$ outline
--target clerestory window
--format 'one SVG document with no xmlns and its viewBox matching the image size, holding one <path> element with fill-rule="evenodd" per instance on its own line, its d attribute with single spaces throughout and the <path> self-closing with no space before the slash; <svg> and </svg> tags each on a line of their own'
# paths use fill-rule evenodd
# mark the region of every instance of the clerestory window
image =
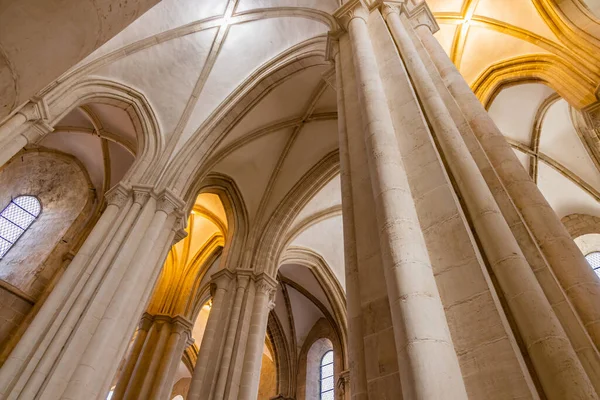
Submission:
<svg viewBox="0 0 600 400">
<path fill-rule="evenodd" d="M 2 259 L 17 241 L 38 217 L 41 212 L 41 205 L 39 201 L 36 197 L 28 195 L 24 195 L 15 198 L 4 208 L 0 214 L 0 259 Z"/>
<path fill-rule="evenodd" d="M 594 252 L 588 253 L 585 257 L 591 267 L 600 278 L 600 252 L 596 251 Z"/>
<path fill-rule="evenodd" d="M 320 400 L 334 400 L 334 378 L 333 351 L 327 351 L 323 356 L 321 360 L 320 367 L 320 393 Z"/>
</svg>

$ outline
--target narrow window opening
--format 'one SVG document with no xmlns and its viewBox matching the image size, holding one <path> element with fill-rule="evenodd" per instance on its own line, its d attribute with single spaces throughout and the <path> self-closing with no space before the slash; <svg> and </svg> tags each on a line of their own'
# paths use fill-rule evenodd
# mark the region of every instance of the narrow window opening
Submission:
<svg viewBox="0 0 600 400">
<path fill-rule="evenodd" d="M 14 198 L 0 213 L 0 259 L 2 259 L 31 225 L 37 219 L 41 212 L 41 205 L 39 201 L 35 196 L 25 195 Z"/>
<path fill-rule="evenodd" d="M 588 253 L 585 257 L 591 267 L 600 278 L 600 252 L 596 251 L 594 252 Z"/>
<path fill-rule="evenodd" d="M 333 351 L 327 351 L 323 356 L 321 360 L 320 367 L 320 382 L 319 380 L 320 388 L 320 400 L 334 400 L 334 378 Z"/>
</svg>

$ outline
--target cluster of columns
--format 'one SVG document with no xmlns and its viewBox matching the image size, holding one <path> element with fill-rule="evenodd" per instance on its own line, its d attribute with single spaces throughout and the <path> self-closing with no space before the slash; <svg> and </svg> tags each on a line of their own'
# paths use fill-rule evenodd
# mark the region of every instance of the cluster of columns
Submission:
<svg viewBox="0 0 600 400">
<path fill-rule="evenodd" d="M 348 309 L 351 395 L 356 399 L 394 397 L 431 399 L 500 398 L 512 397 L 562 399 L 594 399 L 600 392 L 598 324 L 600 282 L 481 104 L 434 37 L 435 21 L 425 2 L 378 2 L 371 6 L 357 0 L 347 2 L 334 14 L 344 30 L 330 36 L 330 56 L 336 62 Z M 386 364 L 385 374 L 366 367 Z M 368 323 L 375 312 L 381 319 L 377 325 Z M 503 380 L 514 385 L 510 394 L 502 385 Z M 493 373 L 498 384 L 485 381 Z M 393 363 L 385 349 L 395 352 Z M 486 314 L 485 323 L 477 314 Z"/>
<path fill-rule="evenodd" d="M 158 400 L 169 399 L 173 388 L 175 374 L 180 363 L 185 349 L 193 343 L 191 332 L 193 324 L 182 316 L 154 315 L 144 313 L 133 340 L 121 371 L 118 375 L 118 379 L 111 399 L 117 400 L 130 399 L 153 399 Z"/>
<path fill-rule="evenodd" d="M 274 308 L 274 296 L 277 283 L 274 279 L 264 273 L 257 275 L 247 270 L 232 270 L 224 269 L 213 275 L 211 287 L 213 295 L 212 307 L 202 341 L 187 398 L 189 400 L 207 400 L 226 399 L 255 400 L 258 394 L 261 365 L 269 312 Z"/>
<path fill-rule="evenodd" d="M 141 185 L 130 187 L 119 184 L 106 195 L 108 206 L 62 277 L 0 370 L 0 397 L 8 399 L 27 398 L 50 399 L 102 399 L 129 344 L 131 336 L 153 288 L 167 253 L 175 240 L 180 240 L 183 202 L 166 189 L 156 193 L 152 187 Z"/>
<path fill-rule="evenodd" d="M 48 124 L 47 113 L 43 100 L 36 103 L 29 102 L 13 115 L 0 125 L 0 165 L 6 164 L 9 160 L 26 146 L 36 144 L 46 135 L 55 129 Z"/>
</svg>

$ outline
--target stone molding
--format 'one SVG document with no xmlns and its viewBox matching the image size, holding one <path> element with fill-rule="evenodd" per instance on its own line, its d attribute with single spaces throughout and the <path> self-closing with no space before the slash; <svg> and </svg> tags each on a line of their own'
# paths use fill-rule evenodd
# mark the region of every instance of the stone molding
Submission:
<svg viewBox="0 0 600 400">
<path fill-rule="evenodd" d="M 115 205 L 121 209 L 126 203 L 130 196 L 130 189 L 126 187 L 123 183 L 119 183 L 108 191 L 105 195 L 105 199 L 109 205 Z"/>
<path fill-rule="evenodd" d="M 369 15 L 369 10 L 367 6 L 360 0 L 351 0 L 344 4 L 334 12 L 333 16 L 338 22 L 340 26 L 343 30 L 347 30 L 350 23 L 353 19 L 358 18 L 362 19 L 366 23 L 368 19 Z"/>
<path fill-rule="evenodd" d="M 410 21 L 414 29 L 420 26 L 425 26 L 429 28 L 432 34 L 437 32 L 440 28 L 432 12 L 427 3 L 423 1 L 417 5 L 409 9 L 409 8 L 405 2 L 387 1 L 382 3 L 382 13 L 384 17 L 391 13 L 405 14 Z"/>
<path fill-rule="evenodd" d="M 133 185 L 132 188 L 133 192 L 134 202 L 139 204 L 142 206 L 145 204 L 152 195 L 152 191 L 153 187 L 150 185 Z"/>
<path fill-rule="evenodd" d="M 211 297 L 215 297 L 216 290 L 222 289 L 226 291 L 230 281 L 234 278 L 234 274 L 230 271 L 226 269 L 222 270 L 217 272 L 212 275 L 210 285 Z"/>
<path fill-rule="evenodd" d="M 248 270 L 238 270 L 237 272 L 236 270 L 237 288 L 240 289 L 246 289 L 252 277 L 252 272 Z"/>
</svg>

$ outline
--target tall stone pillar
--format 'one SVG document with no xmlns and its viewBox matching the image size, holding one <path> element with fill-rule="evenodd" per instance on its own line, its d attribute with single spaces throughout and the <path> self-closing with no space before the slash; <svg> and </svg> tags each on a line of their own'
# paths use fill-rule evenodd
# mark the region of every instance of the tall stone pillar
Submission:
<svg viewBox="0 0 600 400">
<path fill-rule="evenodd" d="M 358 1 L 349 1 L 334 14 L 345 31 L 331 33 L 330 42 L 339 41 L 339 53 L 330 45 L 330 57 L 334 54 L 338 84 L 338 116 L 345 233 L 348 309 L 358 311 L 349 318 L 351 398 L 482 398 L 500 400 L 507 398 L 598 398 L 593 385 L 595 356 L 577 329 L 566 333 L 556 313 L 567 315 L 557 287 L 548 290 L 548 274 L 538 274 L 538 264 L 530 265 L 528 256 L 544 258 L 531 252 L 526 257 L 520 245 L 521 238 L 494 197 L 501 187 L 488 180 L 491 167 L 484 171 L 485 156 L 475 138 L 468 140 L 469 124 L 461 122 L 462 110 L 448 106 L 448 97 L 432 74 L 432 66 L 411 25 L 425 25 L 432 16 L 425 3 L 395 2 L 405 15 L 379 2 L 370 2 L 369 10 Z M 351 327 L 355 316 L 359 329 Z M 353 380 L 362 376 L 366 384 Z"/>
<path fill-rule="evenodd" d="M 257 397 L 258 393 L 263 350 L 264 345 L 269 312 L 273 309 L 275 304 L 272 299 L 276 285 L 276 281 L 266 275 L 262 275 L 255 281 L 255 293 L 247 339 L 242 368 L 242 373 L 238 398 L 241 400 L 253 400 Z"/>
<path fill-rule="evenodd" d="M 597 348 L 600 348 L 600 281 L 591 269 L 572 239 L 538 188 L 521 165 L 514 152 L 487 112 L 428 28 L 423 25 L 416 28 L 416 32 L 436 66 L 448 89 L 453 96 L 515 205 L 518 209 L 562 287 L 581 319 Z"/>
<path fill-rule="evenodd" d="M 221 270 L 212 277 L 215 288 L 212 307 L 201 345 L 187 400 L 208 400 L 225 399 L 229 400 L 248 399 L 255 399 L 258 393 L 258 388 L 263 348 L 265 340 L 268 316 L 273 304 L 272 295 L 277 282 L 265 274 L 254 275 L 250 270 Z M 215 310 L 216 302 L 219 308 Z"/>
<path fill-rule="evenodd" d="M 355 231 L 356 227 L 354 217 L 355 209 L 352 191 L 352 177 L 347 133 L 346 128 L 346 114 L 344 100 L 344 92 L 342 72 L 342 63 L 339 51 L 339 43 L 330 37 L 330 51 L 334 52 L 330 56 L 334 59 L 336 72 L 336 81 L 340 162 L 340 172 L 341 182 L 343 218 L 344 250 L 348 323 L 348 331 L 349 361 L 351 368 L 346 374 L 348 379 L 344 386 L 347 399 L 368 400 L 365 365 L 362 320 L 363 316 L 360 301 L 360 294 L 359 275 L 357 265 L 356 236 Z M 352 382 L 352 390 L 350 386 L 347 381 Z"/>
<path fill-rule="evenodd" d="M 412 28 L 404 12 L 401 17 L 398 7 L 384 4 L 384 14 L 422 103 L 426 114 L 430 120 L 438 142 L 457 184 L 483 248 L 503 291 L 509 299 L 508 304 L 525 341 L 527 349 L 549 398 L 585 398 L 595 395 L 595 391 L 582 366 L 570 342 L 501 212 L 492 194 L 453 121 L 407 31 Z M 569 370 L 564 370 L 563 365 L 572 365 Z"/>
<path fill-rule="evenodd" d="M 176 232 L 184 203 L 167 190 L 157 193 L 151 187 L 139 185 L 130 189 L 119 185 L 109 196 L 109 206 L 65 273 L 54 292 L 50 296 L 0 371 L 0 393 L 9 398 L 69 399 L 96 398 L 104 393 L 122 358 L 139 317 L 141 310 L 153 287 Z"/>
<path fill-rule="evenodd" d="M 150 315 L 146 313 L 143 317 L 132 346 L 132 350 L 119 377 L 112 398 L 116 400 L 141 398 L 163 400 L 167 398 L 171 392 L 175 372 L 186 347 L 192 344 L 191 335 L 192 322 L 180 316 L 173 317 L 166 315 Z"/>
<path fill-rule="evenodd" d="M 335 16 L 348 31 L 352 50 L 364 136 L 375 204 L 384 271 L 394 331 L 395 343 L 404 398 L 437 399 L 441 398 L 466 399 L 467 395 L 428 255 L 402 159 L 397 143 L 396 135 L 389 109 L 388 102 L 378 70 L 377 60 L 368 29 L 369 11 L 358 1 L 350 1 L 336 11 Z"/>
<path fill-rule="evenodd" d="M 211 284 L 212 300 L 212 306 L 199 350 L 198 356 L 187 397 L 190 400 L 208 399 L 208 393 L 202 388 L 211 387 L 213 380 L 213 373 L 216 368 L 219 354 L 220 341 L 222 337 L 222 331 L 227 312 L 227 303 L 226 295 L 229 290 L 231 281 L 235 276 L 228 270 L 224 269 L 213 275 Z M 205 396 L 202 397 L 203 392 Z"/>
<path fill-rule="evenodd" d="M 16 113 L 0 125 L 0 166 L 4 165 L 9 160 L 28 144 L 34 144 L 40 140 L 48 133 L 54 130 L 47 122 L 45 115 L 45 110 L 41 102 L 36 104 L 36 103 L 29 102 Z"/>
</svg>

